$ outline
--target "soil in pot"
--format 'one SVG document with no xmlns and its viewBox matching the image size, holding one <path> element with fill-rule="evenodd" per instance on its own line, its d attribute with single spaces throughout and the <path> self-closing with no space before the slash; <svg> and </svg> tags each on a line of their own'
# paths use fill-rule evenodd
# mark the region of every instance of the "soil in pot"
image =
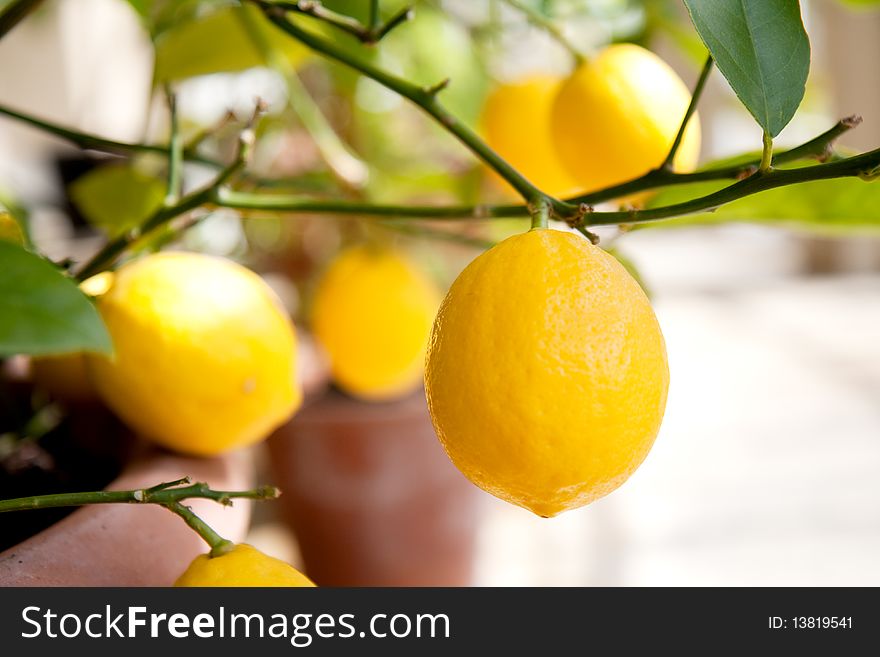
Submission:
<svg viewBox="0 0 880 657">
<path fill-rule="evenodd" d="M 131 441 L 119 438 L 127 436 L 127 431 L 107 410 L 97 403 L 80 403 L 64 406 L 44 400 L 29 384 L 0 376 L 0 500 L 35 495 L 81 491 L 100 490 L 118 476 L 131 448 Z M 0 552 L 43 530 L 71 513 L 72 507 L 3 514 L 0 536 Z M 108 435 L 116 438 L 111 441 L 105 440 Z"/>
<path fill-rule="evenodd" d="M 291 421 L 268 440 L 276 480 L 283 490 L 280 505 L 299 542 L 307 574 L 322 586 L 459 586 L 471 584 L 480 492 L 452 466 L 433 432 L 423 391 L 392 403 L 369 403 L 356 400 L 334 390 L 307 403 Z"/>
</svg>

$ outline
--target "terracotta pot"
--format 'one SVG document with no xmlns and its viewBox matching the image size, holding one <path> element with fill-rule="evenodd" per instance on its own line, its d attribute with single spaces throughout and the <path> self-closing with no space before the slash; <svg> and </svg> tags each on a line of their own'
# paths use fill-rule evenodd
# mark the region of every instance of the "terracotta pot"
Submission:
<svg viewBox="0 0 880 657">
<path fill-rule="evenodd" d="M 307 573 L 321 586 L 461 586 L 471 583 L 476 531 L 478 491 L 452 466 L 433 432 L 423 391 L 394 403 L 365 403 L 331 391 L 309 402 L 290 422 L 271 437 L 268 443 L 276 479 L 283 492 L 279 503 L 298 539 Z"/>
<path fill-rule="evenodd" d="M 179 518 L 165 509 L 152 505 L 111 504 L 83 507 L 45 530 L 0 554 L 0 586 L 170 586 L 193 558 L 208 549 L 202 539 Z M 108 488 L 124 490 L 146 487 L 190 475 L 194 481 L 206 481 L 218 489 L 243 489 L 252 486 L 252 466 L 249 453 L 242 452 L 215 459 L 195 459 L 144 448 Z M 235 541 L 243 540 L 248 525 L 250 509 L 245 500 L 237 501 L 233 507 L 225 507 L 208 500 L 192 500 L 186 503 L 221 535 Z"/>
</svg>

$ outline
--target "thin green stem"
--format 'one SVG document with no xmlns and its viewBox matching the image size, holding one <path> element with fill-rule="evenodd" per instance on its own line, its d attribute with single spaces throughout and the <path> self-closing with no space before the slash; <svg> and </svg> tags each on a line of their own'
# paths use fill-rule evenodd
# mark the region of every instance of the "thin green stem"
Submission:
<svg viewBox="0 0 880 657">
<path fill-rule="evenodd" d="M 166 88 L 166 93 L 170 118 L 170 134 L 166 197 L 164 205 L 172 206 L 178 202 L 182 193 L 183 142 L 179 127 L 179 121 L 176 97 L 170 88 Z"/>
<path fill-rule="evenodd" d="M 764 172 L 758 171 L 746 178 L 713 193 L 681 203 L 649 209 L 611 212 L 587 212 L 575 226 L 587 226 L 644 223 L 701 212 L 713 211 L 719 207 L 736 200 L 775 188 L 815 181 L 847 177 L 857 177 L 867 180 L 874 180 L 880 173 L 880 148 L 857 156 L 817 165 L 790 169 L 771 169 Z"/>
<path fill-rule="evenodd" d="M 182 518 L 190 528 L 200 535 L 211 548 L 210 556 L 218 556 L 227 551 L 233 545 L 232 542 L 222 537 L 198 516 L 188 507 L 178 502 L 172 502 L 165 505 L 165 508 Z"/>
<path fill-rule="evenodd" d="M 414 11 L 412 7 L 403 7 L 383 24 L 379 25 L 376 29 L 372 31 L 371 38 L 365 43 L 372 44 L 380 41 L 391 31 L 398 26 L 412 19 L 414 15 Z"/>
<path fill-rule="evenodd" d="M 379 205 L 365 202 L 327 201 L 296 195 L 267 194 L 236 191 L 225 188 L 219 188 L 211 200 L 217 206 L 243 210 L 259 210 L 297 214 L 357 215 L 401 219 L 413 218 L 436 219 L 486 219 L 529 216 L 527 205 L 476 205 L 454 206 L 392 205 Z"/>
<path fill-rule="evenodd" d="M 197 498 L 213 500 L 225 506 L 229 505 L 231 500 L 239 498 L 254 499 L 273 499 L 279 495 L 275 487 L 264 487 L 243 491 L 223 491 L 215 490 L 205 483 L 188 484 L 190 478 L 185 478 L 176 482 L 171 482 L 150 488 L 119 491 L 99 491 L 64 493 L 32 496 L 10 499 L 0 500 L 0 513 L 29 510 L 101 504 L 156 504 L 164 506 L 174 502 Z"/>
<path fill-rule="evenodd" d="M 823 162 L 831 158 L 833 154 L 833 143 L 843 134 L 863 122 L 861 116 L 853 115 L 839 120 L 832 128 L 812 139 L 798 146 L 782 152 L 773 153 L 772 165 L 779 165 L 804 159 L 813 159 Z"/>
<path fill-rule="evenodd" d="M 43 0 L 17 0 L 7 5 L 0 15 L 0 39 L 4 36 L 21 22 L 25 18 L 42 4 Z"/>
<path fill-rule="evenodd" d="M 635 193 L 668 186 L 727 179 L 740 179 L 751 174 L 759 169 L 760 158 L 731 166 L 710 168 L 688 173 L 677 173 L 661 167 L 653 170 L 635 179 L 566 200 L 569 204 L 579 203 L 596 204 Z M 834 141 L 847 131 L 861 123 L 861 117 L 851 116 L 838 121 L 833 127 L 804 144 L 786 151 L 774 154 L 772 164 L 777 165 L 808 159 L 827 160 L 831 152 Z"/>
<path fill-rule="evenodd" d="M 763 134 L 763 146 L 762 155 L 759 167 L 759 171 L 764 173 L 769 172 L 771 168 L 773 147 L 773 141 L 771 136 L 766 130 Z"/>
<path fill-rule="evenodd" d="M 682 141 L 688 125 L 692 117 L 695 112 L 713 64 L 713 60 L 710 54 L 707 58 L 702 69 L 694 89 L 688 106 L 672 145 L 661 167 L 662 169 L 672 170 L 674 166 L 674 160 Z"/>
<path fill-rule="evenodd" d="M 218 189 L 243 169 L 250 157 L 254 141 L 253 123 L 262 111 L 262 105 L 258 105 L 251 122 L 239 136 L 239 147 L 235 159 L 221 171 L 210 184 L 185 196 L 175 205 L 161 207 L 138 227 L 120 235 L 109 242 L 81 267 L 76 276 L 78 280 L 82 281 L 112 266 L 116 259 L 134 243 L 158 228 L 165 225 L 175 218 L 212 201 Z"/>
<path fill-rule="evenodd" d="M 672 217 L 713 210 L 722 205 L 769 189 L 814 181 L 845 177 L 858 177 L 869 180 L 877 176 L 880 166 L 880 148 L 860 155 L 821 164 L 793 169 L 774 169 L 768 172 L 754 172 L 749 176 L 716 192 L 678 204 L 642 210 L 610 211 L 595 211 L 586 203 L 581 204 L 576 215 L 572 215 L 569 223 L 578 228 L 601 225 L 644 223 Z M 289 213 L 342 215 L 347 214 L 392 218 L 455 219 L 479 219 L 534 216 L 527 205 L 425 206 L 400 206 L 328 201 L 317 201 L 296 196 L 270 196 L 232 191 L 220 188 L 212 199 L 216 205 L 240 209 L 258 209 Z"/>
<path fill-rule="evenodd" d="M 280 1 L 276 2 L 266 2 L 267 5 L 273 5 L 280 9 L 313 17 L 353 36 L 363 42 L 369 38 L 369 28 L 353 17 L 333 11 L 323 6 L 319 0 L 299 0 L 291 2 Z"/>
<path fill-rule="evenodd" d="M 121 491 L 99 491 L 68 493 L 34 496 L 4 500 L 0 500 L 0 513 L 29 510 L 101 504 L 153 504 L 161 506 L 178 515 L 205 540 L 212 549 L 211 554 L 215 557 L 233 544 L 218 534 L 189 508 L 181 504 L 182 500 L 199 498 L 212 500 L 224 505 L 230 505 L 233 499 L 253 499 L 257 500 L 274 499 L 280 494 L 277 488 L 266 486 L 244 491 L 220 491 L 212 489 L 205 483 L 197 483 L 189 485 L 189 478 L 184 478 L 176 481 L 163 483 L 149 488 Z"/>
<path fill-rule="evenodd" d="M 81 148 L 116 154 L 153 153 L 168 156 L 170 148 L 164 145 L 144 144 L 118 141 L 104 138 L 65 127 L 18 111 L 0 104 L 0 114 L 19 120 L 43 131 L 66 140 Z M 187 150 L 185 154 L 185 159 L 217 168 L 222 168 L 223 164 L 215 160 L 201 156 L 194 152 Z"/>
<path fill-rule="evenodd" d="M 535 201 L 534 205 L 530 207 L 531 221 L 531 230 L 541 229 L 545 229 L 549 227 L 550 208 L 549 204 L 542 198 L 540 198 Z"/>
<path fill-rule="evenodd" d="M 333 42 L 304 29 L 292 21 L 276 6 L 261 2 L 260 4 L 270 21 L 296 39 L 322 55 L 346 65 L 411 101 L 439 123 L 503 178 L 526 200 L 545 196 L 556 214 L 569 214 L 573 209 L 562 202 L 547 195 L 537 188 L 494 151 L 468 127 L 453 116 L 437 100 L 436 94 L 444 85 L 431 88 L 424 88 L 381 69 L 353 55 Z"/>
<path fill-rule="evenodd" d="M 381 22 L 378 0 L 370 0 L 369 24 L 365 25 L 351 16 L 336 12 L 325 7 L 317 0 L 280 1 L 276 0 L 258 0 L 258 4 L 268 7 L 273 7 L 279 10 L 300 14 L 319 20 L 353 36 L 365 44 L 374 44 L 381 40 L 386 34 L 400 24 L 410 19 L 412 15 L 412 10 L 409 6 L 400 10 L 385 23 Z"/>
<path fill-rule="evenodd" d="M 380 0 L 370 0 L 369 26 L 369 30 L 374 33 L 379 28 L 381 20 L 380 13 Z"/>
<path fill-rule="evenodd" d="M 509 6 L 524 14 L 529 23 L 538 28 L 544 31 L 549 35 L 566 50 L 570 53 L 577 67 L 586 61 L 585 55 L 578 49 L 571 42 L 553 20 L 548 17 L 528 4 L 519 0 L 502 0 Z"/>
</svg>

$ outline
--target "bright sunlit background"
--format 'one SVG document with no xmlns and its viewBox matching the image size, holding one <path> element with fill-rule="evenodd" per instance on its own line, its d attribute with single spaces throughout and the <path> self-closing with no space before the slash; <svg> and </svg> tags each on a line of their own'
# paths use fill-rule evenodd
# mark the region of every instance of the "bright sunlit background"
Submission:
<svg viewBox="0 0 880 657">
<path fill-rule="evenodd" d="M 667 415 L 653 451 L 629 482 L 606 499 L 546 521 L 481 493 L 473 582 L 480 585 L 880 585 L 880 269 L 880 238 L 866 231 L 818 231 L 775 225 L 733 224 L 601 233 L 637 266 L 652 298 L 668 344 L 671 384 Z M 191 133 L 216 125 L 230 109 L 243 117 L 257 95 L 268 102 L 270 118 L 255 167 L 266 175 L 299 175 L 324 163 L 356 187 L 368 173 L 362 159 L 372 163 L 369 198 L 431 202 L 467 199 L 480 193 L 480 173 L 466 151 L 391 93 L 315 61 L 300 66 L 300 80 L 346 145 L 316 142 L 296 116 L 311 110 L 277 72 L 262 67 L 196 77 L 176 84 L 183 118 Z M 0 103 L 112 139 L 161 141 L 168 130 L 162 94 L 153 93 L 153 45 L 137 14 L 125 0 L 51 1 L 0 43 Z M 569 64 L 565 51 L 511 9 L 489 0 L 417 1 L 417 18 L 380 52 L 385 67 L 433 80 L 451 76 L 449 104 L 471 124 L 492 80 L 509 80 L 527 71 L 564 72 Z M 800 143 L 827 129 L 840 117 L 860 113 L 865 122 L 843 140 L 856 150 L 880 147 L 880 11 L 855 10 L 832 0 L 802 2 L 814 54 L 805 103 L 778 141 L 779 147 Z M 302 316 L 309 272 L 333 253 L 351 228 L 314 219 L 242 218 L 232 211 L 217 211 L 186 237 L 186 247 L 237 257 L 266 274 L 297 318 Z M 79 153 L 58 140 L 4 118 L 0 122 L 0 193 L 29 208 L 35 241 L 50 255 L 59 258 L 87 253 L 99 242 L 95 234 L 72 222 L 62 180 Z M 627 35 L 643 38 L 692 84 L 702 63 L 691 27 L 676 2 L 558 1 L 567 35 L 587 49 Z M 760 147 L 761 132 L 716 71 L 700 104 L 704 162 Z M 281 557 L 297 560 L 296 540 L 270 504 L 257 510 L 250 540 Z M 446 283 L 478 251 L 418 237 L 403 238 Z M 186 186 L 195 188 L 211 173 L 194 168 L 187 173 Z M 504 231 L 483 225 L 468 230 L 496 240 Z"/>
</svg>

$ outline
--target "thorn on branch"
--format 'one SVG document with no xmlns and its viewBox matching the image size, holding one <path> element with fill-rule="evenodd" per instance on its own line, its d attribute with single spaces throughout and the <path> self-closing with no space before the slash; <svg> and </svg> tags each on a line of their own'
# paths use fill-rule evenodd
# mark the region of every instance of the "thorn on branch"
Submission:
<svg viewBox="0 0 880 657">
<path fill-rule="evenodd" d="M 434 97 L 440 92 L 445 89 L 449 86 L 451 82 L 451 78 L 446 78 L 433 85 L 424 88 L 424 92 L 430 96 Z"/>
<path fill-rule="evenodd" d="M 383 39 L 390 32 L 398 26 L 413 19 L 415 15 L 415 11 L 413 7 L 409 6 L 403 8 L 376 30 L 373 32 L 368 33 L 364 43 L 368 45 L 373 45 Z"/>
</svg>

